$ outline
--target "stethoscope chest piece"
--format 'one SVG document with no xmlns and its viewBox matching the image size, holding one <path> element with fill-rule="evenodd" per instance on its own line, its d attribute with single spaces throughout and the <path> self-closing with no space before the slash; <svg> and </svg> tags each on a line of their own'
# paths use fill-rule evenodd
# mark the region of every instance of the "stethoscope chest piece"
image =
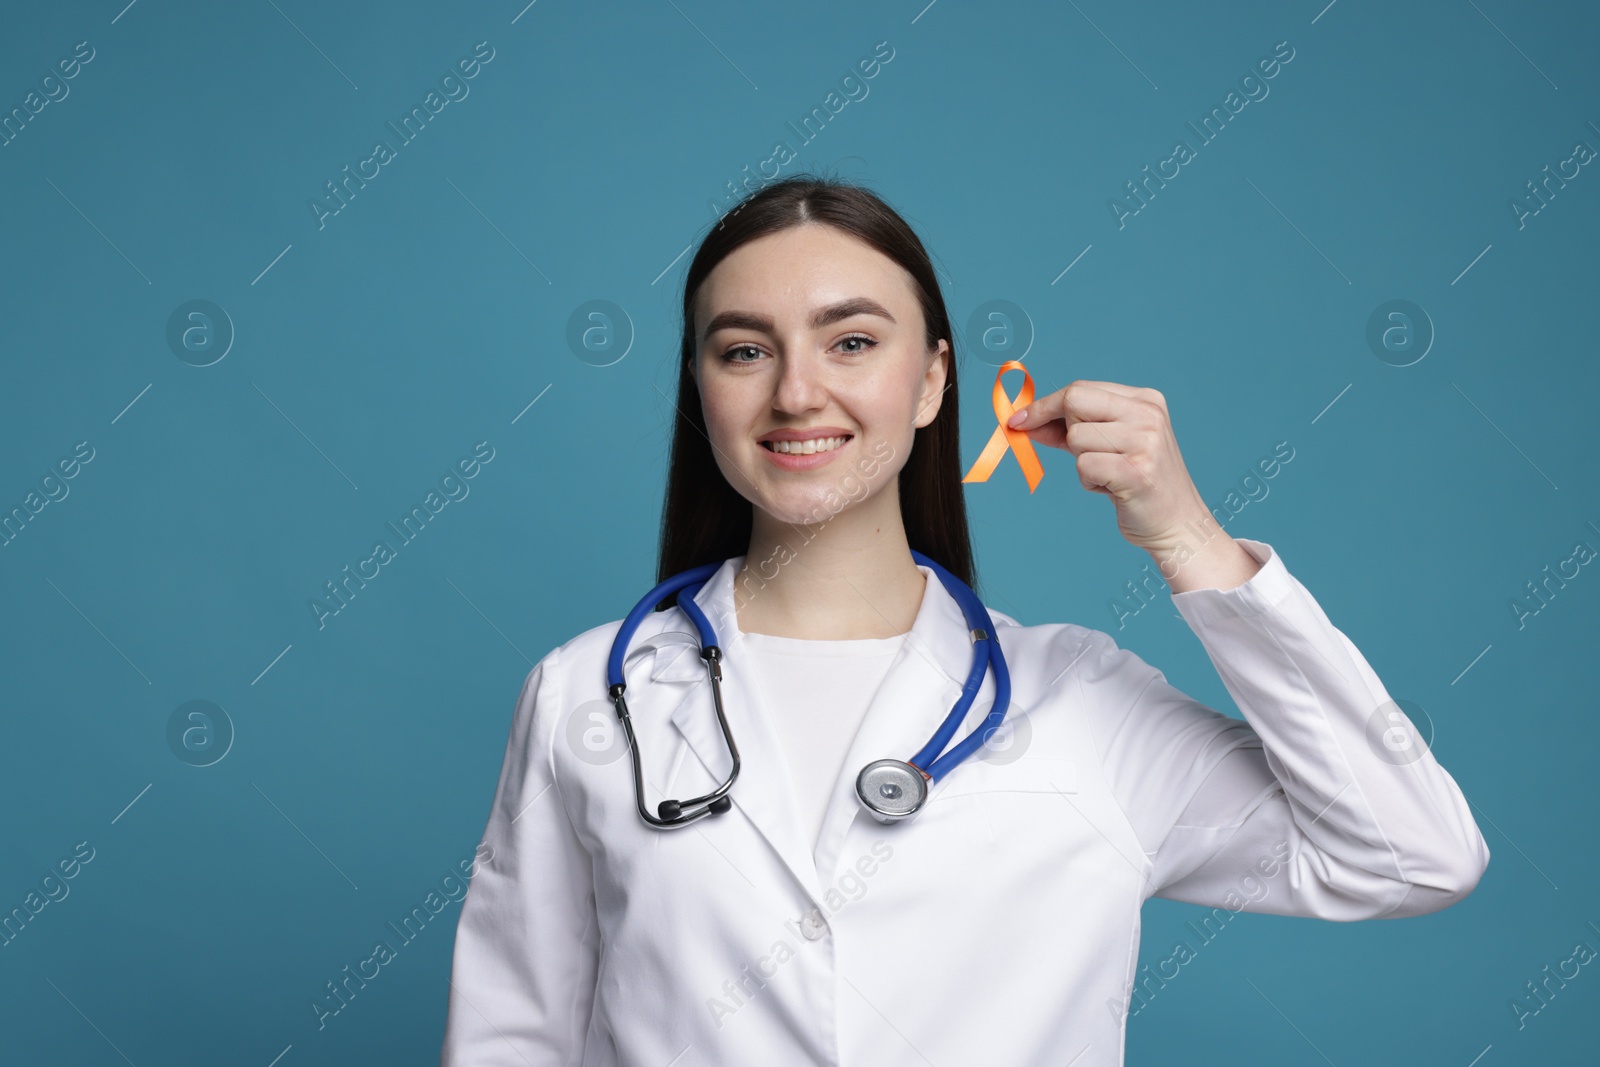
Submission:
<svg viewBox="0 0 1600 1067">
<path fill-rule="evenodd" d="M 860 801 L 873 818 L 882 823 L 893 823 L 909 817 L 921 808 L 928 794 L 929 777 L 912 764 L 897 759 L 880 759 L 866 765 L 858 774 L 856 788 Z"/>
</svg>

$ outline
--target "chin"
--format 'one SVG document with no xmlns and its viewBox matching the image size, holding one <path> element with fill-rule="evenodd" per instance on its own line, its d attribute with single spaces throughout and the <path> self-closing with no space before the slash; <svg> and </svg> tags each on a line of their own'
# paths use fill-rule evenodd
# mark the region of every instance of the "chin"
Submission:
<svg viewBox="0 0 1600 1067">
<path fill-rule="evenodd" d="M 836 493 L 818 492 L 814 494 L 792 494 L 782 501 L 769 501 L 759 502 L 753 505 L 777 522 L 795 525 L 811 525 L 825 522 L 853 506 L 855 501 Z"/>
</svg>

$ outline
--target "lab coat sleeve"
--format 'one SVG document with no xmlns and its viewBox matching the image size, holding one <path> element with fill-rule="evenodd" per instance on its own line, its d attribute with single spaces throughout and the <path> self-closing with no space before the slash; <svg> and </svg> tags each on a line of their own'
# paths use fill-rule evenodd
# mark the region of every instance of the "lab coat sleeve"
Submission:
<svg viewBox="0 0 1600 1067">
<path fill-rule="evenodd" d="M 1194 631 L 1245 719 L 1233 719 L 1190 698 L 1168 683 L 1163 674 L 1104 634 L 1090 673 L 1103 681 L 1108 700 L 1098 703 L 1096 730 L 1112 785 L 1153 866 L 1148 895 L 1214 907 L 1345 921 L 1412 916 L 1440 910 L 1470 894 L 1487 865 L 1489 852 L 1461 791 L 1395 704 L 1366 660 L 1293 576 L 1269 544 L 1237 538 L 1262 567 L 1250 580 L 1230 590 L 1201 589 L 1172 594 L 1173 603 Z M 1411 731 L 1412 748 L 1395 732 L 1403 756 L 1384 755 L 1384 732 L 1398 726 Z"/>
<path fill-rule="evenodd" d="M 528 674 L 517 702 L 483 841 L 493 852 L 472 878 L 457 922 L 440 1067 L 541 1067 L 581 1063 L 594 990 L 598 943 L 591 860 L 574 832 L 555 780 L 551 755 L 552 719 L 560 706 L 560 649 L 554 650 Z"/>
</svg>

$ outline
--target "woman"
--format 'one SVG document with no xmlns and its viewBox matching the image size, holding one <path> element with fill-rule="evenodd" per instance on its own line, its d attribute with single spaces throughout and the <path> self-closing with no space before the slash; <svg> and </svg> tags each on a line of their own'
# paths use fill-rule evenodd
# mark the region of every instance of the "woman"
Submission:
<svg viewBox="0 0 1600 1067">
<path fill-rule="evenodd" d="M 1245 720 L 1201 706 L 1104 633 L 1068 622 L 1031 625 L 988 612 L 1011 676 L 1006 738 L 940 774 L 914 818 L 882 823 L 856 799 L 857 772 L 875 760 L 912 754 L 957 705 L 975 644 L 953 591 L 912 550 L 974 585 L 961 482 L 953 333 L 925 248 L 901 218 L 868 190 L 802 175 L 759 190 L 710 232 L 690 266 L 659 579 L 720 562 L 694 597 L 722 647 L 720 701 L 740 759 L 730 809 L 662 830 L 640 816 L 668 799 L 711 795 L 734 770 L 691 620 L 674 604 L 644 615 L 629 643 L 626 700 L 638 746 L 594 743 L 614 722 L 606 666 L 622 620 L 588 630 L 552 651 L 530 672 L 519 698 L 485 837 L 494 854 L 472 881 L 457 928 L 443 1065 L 893 1064 L 1120 1065 L 1125 1017 L 1135 998 L 1140 906 L 1151 895 L 1226 909 L 1349 920 L 1428 914 L 1467 896 L 1486 867 L 1489 852 L 1454 781 L 1420 744 L 1399 759 L 1369 728 L 1409 729 L 1370 667 L 1265 542 L 1231 538 L 1216 527 L 1184 467 L 1161 393 L 1107 382 L 1075 382 L 1026 406 L 1016 420 L 1035 442 L 1072 452 L 1082 486 L 1111 498 L 1123 537 L 1152 553 Z M 982 726 L 996 695 L 989 673 L 955 740 Z M 638 755 L 645 791 L 636 798 L 630 757 Z"/>
</svg>

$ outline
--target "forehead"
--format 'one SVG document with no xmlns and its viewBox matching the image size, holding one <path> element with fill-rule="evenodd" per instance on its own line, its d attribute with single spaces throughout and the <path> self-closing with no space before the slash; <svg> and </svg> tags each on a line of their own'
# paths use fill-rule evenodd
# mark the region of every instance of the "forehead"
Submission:
<svg viewBox="0 0 1600 1067">
<path fill-rule="evenodd" d="M 712 315 L 732 309 L 770 315 L 782 326 L 785 319 L 800 319 L 814 308 L 862 295 L 879 301 L 903 323 L 916 303 L 910 276 L 898 263 L 853 235 L 828 225 L 808 224 L 768 234 L 745 243 L 720 261 L 702 283 L 694 303 L 697 337 Z"/>
</svg>

